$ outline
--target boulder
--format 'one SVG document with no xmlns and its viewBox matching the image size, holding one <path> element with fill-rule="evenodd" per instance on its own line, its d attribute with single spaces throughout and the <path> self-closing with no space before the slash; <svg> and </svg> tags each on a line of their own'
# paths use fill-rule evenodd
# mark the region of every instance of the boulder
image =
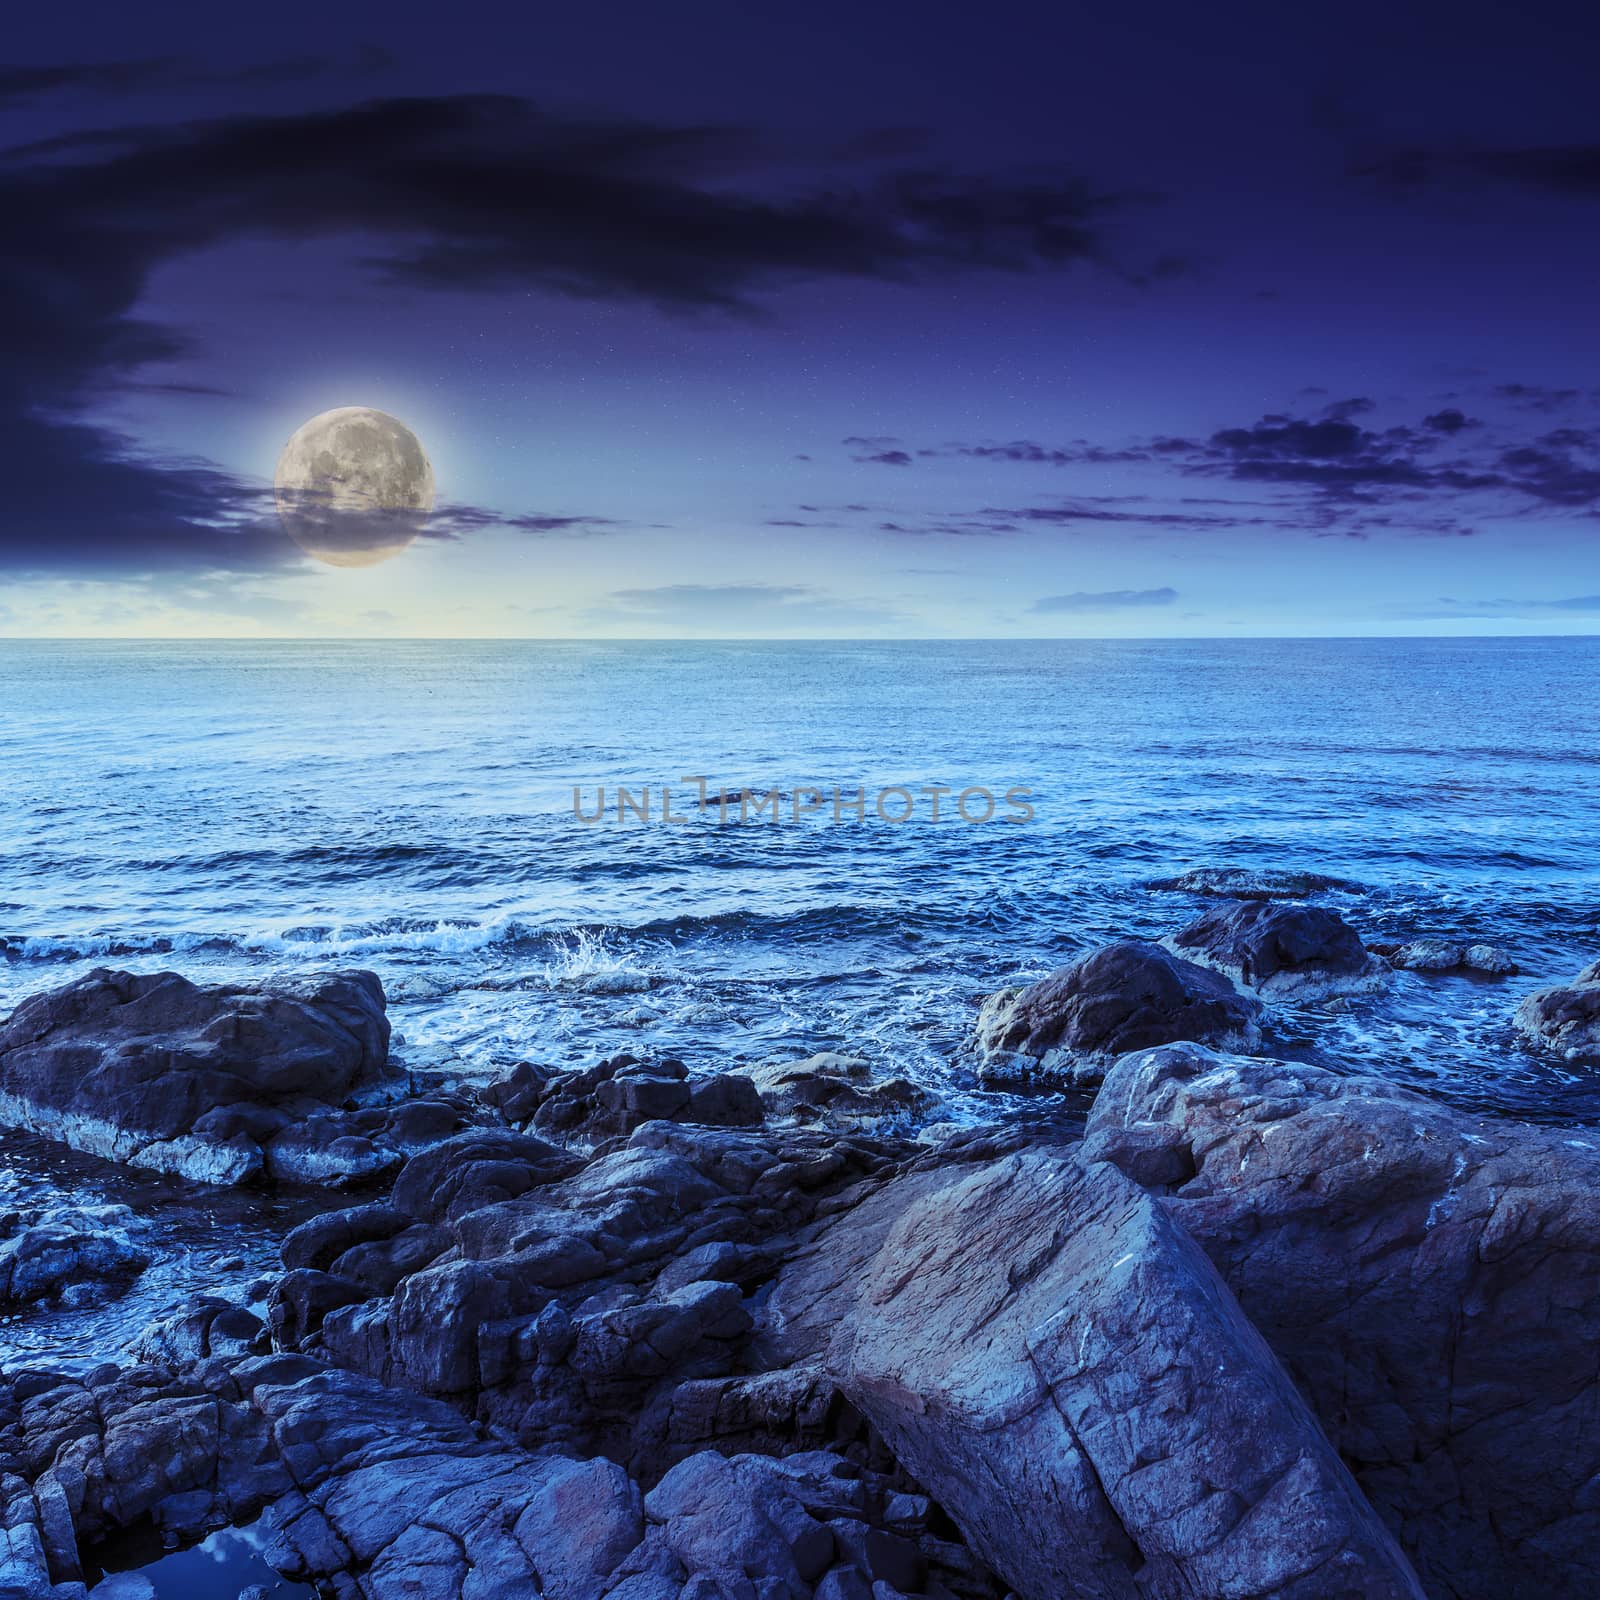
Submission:
<svg viewBox="0 0 1600 1600">
<path fill-rule="evenodd" d="M 262 1148 L 292 1120 L 339 1105 L 382 1075 L 390 1036 L 381 984 L 371 972 L 317 975 L 253 985 L 198 986 L 174 973 L 135 974 L 98 969 L 64 987 L 28 998 L 0 1029 L 0 1125 L 24 1128 L 100 1156 L 212 1182 L 235 1183 L 260 1176 L 266 1163 Z"/>
<path fill-rule="evenodd" d="M 1066 1150 L 1031 1149 L 980 1165 L 903 1203 L 891 1183 L 850 1219 L 848 1254 L 858 1256 L 867 1211 L 883 1213 L 882 1243 L 865 1268 L 843 1279 L 825 1269 L 825 1233 L 803 1267 L 779 1280 L 770 1313 L 780 1342 L 789 1328 L 833 1325 L 822 1359 L 913 1475 L 959 1526 L 971 1545 L 1024 1599 L 1192 1600 L 1194 1596 L 1421 1598 L 1416 1579 L 1284 1372 L 1206 1258 L 1156 1201 L 1111 1167 Z"/>
<path fill-rule="evenodd" d="M 1247 900 L 1220 905 L 1179 930 L 1169 942 L 1181 955 L 1226 973 L 1263 996 L 1300 998 L 1370 989 L 1380 984 L 1388 967 L 1368 952 L 1358 935 L 1336 914 L 1322 907 Z"/>
<path fill-rule="evenodd" d="M 1600 961 L 1584 969 L 1572 983 L 1544 988 L 1531 993 L 1519 1005 L 1515 1018 L 1517 1029 L 1534 1044 L 1575 1062 L 1600 1062 Z"/>
<path fill-rule="evenodd" d="M 1085 1151 L 1162 1190 L 1168 1210 L 1209 1253 L 1246 1312 L 1294 1376 L 1370 1500 L 1399 1534 L 1431 1594 L 1474 1600 L 1517 1600 L 1590 1594 L 1600 1530 L 1600 1374 L 1600 1138 L 1471 1115 L 1379 1080 L 1344 1077 L 1322 1069 L 1177 1046 L 1129 1055 L 1109 1072 L 1090 1115 Z"/>
<path fill-rule="evenodd" d="M 987 1084 L 1096 1084 L 1109 1061 L 1129 1050 L 1186 1038 L 1251 1049 L 1258 1040 L 1259 1001 L 1239 993 L 1228 979 L 1149 942 L 1125 941 L 1095 951 L 1049 977 L 1025 987 L 1003 990 L 985 1000 L 975 1025 L 979 1075 Z"/>
</svg>

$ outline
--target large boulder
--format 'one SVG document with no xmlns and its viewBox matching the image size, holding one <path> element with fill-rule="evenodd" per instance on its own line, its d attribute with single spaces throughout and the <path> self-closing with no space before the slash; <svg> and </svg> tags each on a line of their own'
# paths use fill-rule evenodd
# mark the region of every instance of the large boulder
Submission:
<svg viewBox="0 0 1600 1600">
<path fill-rule="evenodd" d="M 1194 1596 L 1364 1597 L 1422 1595 L 1406 1561 L 1345 1470 L 1295 1388 L 1204 1255 L 1154 1200 L 1112 1168 L 1067 1150 L 1030 1149 L 915 1187 L 908 1201 L 892 1183 L 842 1223 L 851 1270 L 838 1272 L 826 1229 L 781 1278 L 768 1310 L 774 1340 L 812 1342 L 830 1325 L 821 1359 L 907 1467 L 955 1520 L 973 1547 L 1026 1600 L 1072 1595 L 1085 1600 L 1191 1600 Z M 873 1210 L 883 1224 L 877 1251 L 859 1265 Z"/>
<path fill-rule="evenodd" d="M 1204 1247 L 1257 1327 L 1294 1375 L 1366 1494 L 1397 1532 L 1432 1595 L 1475 1600 L 1529 1600 L 1592 1595 L 1600 1518 L 1600 1142 L 1570 1129 L 1548 1130 L 1467 1114 L 1379 1080 L 1348 1078 L 1310 1066 L 1222 1055 L 1177 1045 L 1126 1057 L 1108 1075 L 1091 1112 L 1086 1149 L 1167 1194 L 1166 1207 Z"/>
<path fill-rule="evenodd" d="M 1515 1021 L 1520 1032 L 1536 1045 L 1554 1051 L 1567 1060 L 1578 1062 L 1600 1061 L 1600 960 L 1585 968 L 1571 984 L 1543 988 L 1527 996 L 1518 1007 Z"/>
<path fill-rule="evenodd" d="M 1248 1049 L 1258 1042 L 1256 1019 L 1261 1007 L 1253 997 L 1241 995 L 1227 978 L 1145 941 L 1123 941 L 1090 953 L 1063 970 L 1026 987 L 1005 989 L 987 998 L 975 1023 L 979 1076 L 988 1083 L 1077 1084 L 1097 1083 L 1107 1063 L 1126 1051 L 1177 1040 L 1192 1040 Z"/>
<path fill-rule="evenodd" d="M 257 985 L 199 986 L 171 972 L 141 975 L 98 969 L 62 988 L 30 997 L 0 1029 L 0 1125 L 24 1128 L 93 1154 L 208 1181 L 236 1183 L 261 1175 L 267 1164 L 264 1147 L 304 1118 L 340 1105 L 384 1073 L 390 1037 L 381 984 L 370 971 L 315 975 Z M 344 1153 L 357 1164 L 367 1159 L 367 1150 L 354 1146 Z"/>
<path fill-rule="evenodd" d="M 1179 930 L 1169 942 L 1182 956 L 1221 970 L 1262 995 L 1288 997 L 1345 993 L 1377 986 L 1389 969 L 1368 951 L 1357 934 L 1336 914 L 1322 907 L 1247 900 L 1219 905 Z"/>
</svg>

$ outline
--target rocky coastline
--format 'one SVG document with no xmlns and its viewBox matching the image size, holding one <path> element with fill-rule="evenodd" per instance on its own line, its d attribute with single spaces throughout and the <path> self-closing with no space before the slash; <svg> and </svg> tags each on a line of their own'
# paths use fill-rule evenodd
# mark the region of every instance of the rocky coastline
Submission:
<svg viewBox="0 0 1600 1600">
<path fill-rule="evenodd" d="M 342 1600 L 897 1600 L 1245 1600 L 1399 1596 L 1475 1600 L 1591 1596 L 1600 1565 L 1600 1136 L 1471 1114 L 1387 1082 L 1273 1057 L 1269 1021 L 1276 1000 L 1357 993 L 1402 969 L 1499 975 L 1515 966 L 1488 946 L 1378 952 L 1331 910 L 1281 898 L 1307 889 L 1217 876 L 1197 888 L 1217 902 L 1165 940 L 1113 942 L 1034 984 L 994 994 L 974 1019 L 973 1071 L 993 1084 L 1070 1088 L 1081 1116 L 958 1126 L 930 1091 L 835 1054 L 718 1073 L 625 1053 L 578 1072 L 527 1062 L 479 1089 L 410 1071 L 393 1059 L 382 984 L 368 971 L 208 988 L 171 973 L 98 972 L 24 1002 L 0 1027 L 0 1121 L 104 1159 L 220 1185 L 313 1187 L 327 1202 L 282 1238 L 281 1265 L 254 1306 L 203 1295 L 88 1371 L 13 1365 L 0 1374 L 0 1600 L 77 1600 L 130 1533 L 190 1546 L 220 1527 L 259 1526 L 274 1569 Z M 115 1292 L 150 1262 L 138 1216 L 82 1208 L 0 1219 L 0 1302 L 12 1310 Z M 1575 1070 L 1600 1061 L 1600 964 L 1524 999 L 1507 1024 Z"/>
</svg>

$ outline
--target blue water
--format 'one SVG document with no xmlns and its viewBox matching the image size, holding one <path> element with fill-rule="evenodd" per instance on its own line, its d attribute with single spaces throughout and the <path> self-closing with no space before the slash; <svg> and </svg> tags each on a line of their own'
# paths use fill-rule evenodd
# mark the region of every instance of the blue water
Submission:
<svg viewBox="0 0 1600 1600">
<path fill-rule="evenodd" d="M 1212 864 L 1315 869 L 1361 885 L 1327 899 L 1373 941 L 1439 935 L 1501 943 L 1524 969 L 1504 983 L 1398 974 L 1384 993 L 1275 1012 L 1270 1049 L 1396 1079 L 1513 1117 L 1600 1122 L 1600 1077 L 1530 1052 L 1508 1025 L 1519 996 L 1600 956 L 1600 645 L 1558 640 L 914 643 L 14 643 L 0 645 L 0 1010 L 101 963 L 217 979 L 340 963 L 374 967 L 384 979 L 405 1058 L 482 1079 L 523 1058 L 580 1066 L 623 1048 L 676 1052 L 698 1068 L 838 1047 L 924 1081 L 966 1116 L 1005 1116 L 1012 1103 L 976 1089 L 963 1050 L 976 1001 L 1001 983 L 1043 974 L 1100 940 L 1174 930 L 1204 902 L 1148 888 L 1149 880 Z M 0 1197 L 7 1206 L 69 1193 L 134 1206 L 160 1237 L 159 1261 L 124 1296 L 96 1309 L 31 1311 L 0 1326 L 0 1360 L 98 1361 L 196 1289 L 250 1299 L 297 1204 L 292 1197 L 211 1196 L 8 1134 L 0 1146 Z M 1028 787 L 1036 815 L 1025 824 L 930 819 L 925 797 L 908 823 L 812 815 L 738 824 L 699 810 L 687 773 L 720 788 Z M 685 825 L 578 821 L 571 796 L 667 781 Z M 224 1593 L 196 1570 L 150 1570 L 165 1600 Z"/>
<path fill-rule="evenodd" d="M 0 1009 L 101 962 L 219 977 L 338 962 L 372 966 L 387 982 L 407 1058 L 486 1076 L 523 1057 L 582 1065 L 622 1047 L 670 1050 L 701 1066 L 825 1047 L 850 1049 L 973 1102 L 960 1051 L 976 999 L 1004 981 L 1043 973 L 1097 940 L 1172 930 L 1201 902 L 1147 889 L 1149 879 L 1215 863 L 1317 868 L 1367 887 L 1331 900 L 1369 939 L 1464 935 L 1506 945 L 1526 974 L 1503 985 L 1400 975 L 1384 996 L 1280 1016 L 1276 1044 L 1524 1115 L 1600 1116 L 1600 1083 L 1528 1053 L 1506 1027 L 1517 996 L 1600 955 L 1600 645 L 1556 640 L 931 643 L 13 643 L 0 646 Z M 906 824 L 819 813 L 737 824 L 694 809 L 693 773 L 717 788 L 1030 787 L 1037 815 L 1027 824 L 930 821 L 925 797 Z M 667 781 L 688 825 L 580 823 L 571 794 Z"/>
</svg>

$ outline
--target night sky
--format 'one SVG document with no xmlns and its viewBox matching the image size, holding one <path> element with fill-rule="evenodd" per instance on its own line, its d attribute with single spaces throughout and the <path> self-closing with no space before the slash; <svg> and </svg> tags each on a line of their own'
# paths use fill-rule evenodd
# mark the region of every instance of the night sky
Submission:
<svg viewBox="0 0 1600 1600">
<path fill-rule="evenodd" d="M 7 15 L 0 70 L 0 633 L 171 636 L 1048 636 L 1594 632 L 1600 625 L 1600 16 L 1591 4 L 1489 6 L 654 4 L 380 7 L 53 6 Z M 277 526 L 269 486 L 283 441 L 314 412 L 369 405 L 404 418 L 432 456 L 440 505 L 423 538 L 383 566 L 341 571 L 310 560 Z"/>
</svg>

